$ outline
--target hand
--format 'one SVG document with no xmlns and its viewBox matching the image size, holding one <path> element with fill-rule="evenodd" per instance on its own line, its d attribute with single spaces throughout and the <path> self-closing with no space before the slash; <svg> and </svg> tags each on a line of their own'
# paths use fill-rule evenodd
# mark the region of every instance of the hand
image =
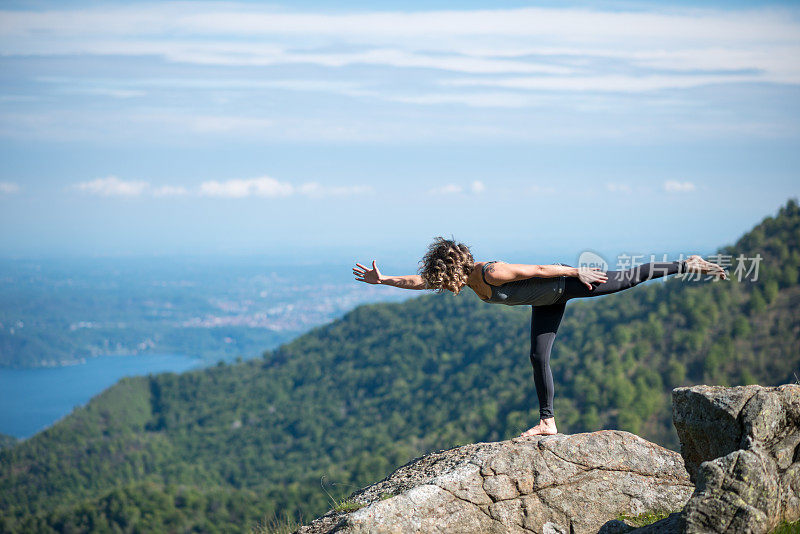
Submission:
<svg viewBox="0 0 800 534">
<path fill-rule="evenodd" d="M 371 284 L 379 284 L 381 279 L 381 274 L 376 265 L 375 259 L 372 263 L 372 269 L 368 269 L 359 263 L 355 263 L 357 267 L 353 267 L 353 273 L 356 277 L 356 280 Z"/>
<path fill-rule="evenodd" d="M 590 284 L 593 282 L 605 283 L 608 279 L 607 274 L 598 267 L 589 268 L 581 267 L 578 270 L 578 278 L 591 290 L 595 288 Z"/>
</svg>

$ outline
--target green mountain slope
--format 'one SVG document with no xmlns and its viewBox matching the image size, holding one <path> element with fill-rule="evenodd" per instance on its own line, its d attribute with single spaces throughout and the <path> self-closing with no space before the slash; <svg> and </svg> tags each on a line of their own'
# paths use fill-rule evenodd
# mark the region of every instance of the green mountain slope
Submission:
<svg viewBox="0 0 800 534">
<path fill-rule="evenodd" d="M 0 449 L 13 446 L 17 443 L 17 438 L 4 434 L 0 434 Z"/>
<path fill-rule="evenodd" d="M 50 429 L 0 453 L 0 531 L 44 531 L 87 521 L 124 527 L 146 516 L 148 523 L 181 532 L 200 525 L 235 531 L 230 525 L 286 510 L 310 519 L 331 507 L 324 488 L 337 498 L 385 476 L 396 467 L 426 452 L 471 442 L 506 439 L 537 422 L 538 413 L 529 358 L 530 307 L 489 306 L 467 293 L 457 296 L 428 294 L 402 303 L 366 305 L 269 353 L 262 359 L 177 375 L 169 374 L 123 380 Z M 551 360 L 556 386 L 555 411 L 561 433 L 620 427 L 674 449 L 678 443 L 671 424 L 670 389 L 695 383 L 773 385 L 793 381 L 800 366 L 800 287 L 797 280 L 800 267 L 800 208 L 794 199 L 720 253 L 762 257 L 758 281 L 689 281 L 672 277 L 611 296 L 570 301 Z M 229 511 L 209 512 L 208 503 Z M 186 494 L 197 504 L 186 506 Z"/>
</svg>

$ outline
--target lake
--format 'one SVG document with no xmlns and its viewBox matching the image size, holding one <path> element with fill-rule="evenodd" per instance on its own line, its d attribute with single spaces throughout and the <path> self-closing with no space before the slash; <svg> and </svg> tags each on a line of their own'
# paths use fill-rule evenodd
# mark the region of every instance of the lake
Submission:
<svg viewBox="0 0 800 534">
<path fill-rule="evenodd" d="M 85 404 L 88 400 L 124 377 L 166 372 L 182 372 L 205 365 L 200 359 L 181 355 L 167 354 L 145 354 L 132 356 L 102 356 L 89 359 L 83 364 L 63 367 L 24 369 L 0 368 L 0 433 L 22 438 L 29 437 L 67 415 L 77 406 Z"/>
</svg>

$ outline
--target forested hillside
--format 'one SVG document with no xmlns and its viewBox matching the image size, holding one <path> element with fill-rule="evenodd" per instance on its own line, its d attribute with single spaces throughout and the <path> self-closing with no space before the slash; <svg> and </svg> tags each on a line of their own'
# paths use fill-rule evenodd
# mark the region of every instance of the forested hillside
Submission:
<svg viewBox="0 0 800 534">
<path fill-rule="evenodd" d="M 536 423 L 538 411 L 528 355 L 530 308 L 487 305 L 470 292 L 459 296 L 427 294 L 403 303 L 366 305 L 255 360 L 193 372 L 124 380 L 47 431 L 0 453 L 0 531 L 77 531 L 112 524 L 124 529 L 139 523 L 155 530 L 239 530 L 273 511 L 285 510 L 311 518 L 331 507 L 319 480 L 335 498 L 384 477 L 396 467 L 423 453 L 471 442 L 507 439 Z M 718 251 L 735 257 L 762 255 L 757 280 L 693 281 L 672 277 L 611 296 L 570 301 L 553 353 L 552 364 L 556 386 L 555 413 L 561 433 L 620 428 L 675 449 L 678 444 L 670 419 L 670 389 L 698 383 L 729 385 L 755 383 L 770 385 L 793 382 L 800 366 L 800 287 L 800 207 L 793 199 L 735 243 Z"/>
<path fill-rule="evenodd" d="M 3 434 L 0 434 L 0 449 L 13 446 L 18 441 L 15 437 Z"/>
</svg>

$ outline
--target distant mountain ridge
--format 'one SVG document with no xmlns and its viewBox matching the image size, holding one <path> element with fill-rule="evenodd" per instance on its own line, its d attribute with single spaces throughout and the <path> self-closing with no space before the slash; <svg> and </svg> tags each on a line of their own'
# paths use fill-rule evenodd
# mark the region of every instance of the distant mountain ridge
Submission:
<svg viewBox="0 0 800 534">
<path fill-rule="evenodd" d="M 147 523 L 181 526 L 247 524 L 273 511 L 284 510 L 309 518 L 321 514 L 331 506 L 319 480 L 330 494 L 341 496 L 384 476 L 396 467 L 431 450 L 512 437 L 537 421 L 538 415 L 529 360 L 530 308 L 486 305 L 472 295 L 426 295 L 401 303 L 365 305 L 264 355 L 263 359 L 176 375 L 168 374 L 123 380 L 53 427 L 9 449 L 0 450 L 0 531 L 50 531 L 85 523 L 122 525 L 151 512 Z M 794 198 L 721 253 L 763 257 L 758 281 L 690 282 L 673 277 L 612 296 L 569 303 L 552 359 L 556 390 L 555 411 L 561 433 L 571 433 L 613 428 L 629 431 L 674 450 L 678 444 L 670 418 L 670 392 L 673 387 L 702 383 L 728 385 L 788 383 L 800 366 L 799 339 L 800 208 Z M 206 514 L 204 505 L 226 513 Z"/>
</svg>

